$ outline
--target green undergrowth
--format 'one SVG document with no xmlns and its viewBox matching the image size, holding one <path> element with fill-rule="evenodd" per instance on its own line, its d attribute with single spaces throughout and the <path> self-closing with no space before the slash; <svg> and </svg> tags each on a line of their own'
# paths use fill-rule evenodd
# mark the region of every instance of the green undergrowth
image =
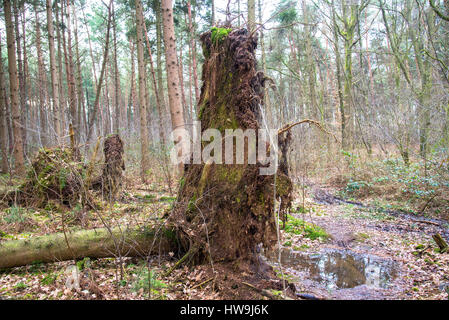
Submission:
<svg viewBox="0 0 449 320">
<path fill-rule="evenodd" d="M 159 299 L 164 299 L 166 298 L 162 291 L 164 289 L 168 287 L 168 285 L 162 281 L 158 279 L 158 274 L 152 270 L 148 270 L 147 266 L 143 266 L 137 270 L 135 279 L 131 285 L 131 291 L 137 292 L 143 289 L 145 293 L 151 292 L 152 298 Z"/>
<path fill-rule="evenodd" d="M 318 226 L 305 221 L 301 219 L 295 217 L 291 215 L 288 215 L 288 219 L 284 231 L 287 233 L 299 235 L 303 235 L 303 236 L 312 240 L 318 240 L 325 241 L 330 238 L 330 235 L 322 228 Z"/>
<path fill-rule="evenodd" d="M 344 208 L 345 214 L 344 212 L 344 217 L 348 218 L 377 220 L 380 221 L 395 220 L 396 218 L 390 214 L 386 212 L 381 208 L 361 208 L 356 206 L 352 204 L 347 204 Z"/>
<path fill-rule="evenodd" d="M 401 210 L 430 215 L 443 218 L 448 218 L 449 206 L 449 166 L 445 165 L 437 154 L 431 154 L 427 160 L 417 159 L 407 164 L 399 157 L 394 157 L 379 159 L 364 159 L 353 153 L 341 151 L 349 170 L 341 178 L 342 184 L 339 183 L 339 196 L 348 199 L 369 201 L 373 200 L 387 202 Z"/>
</svg>

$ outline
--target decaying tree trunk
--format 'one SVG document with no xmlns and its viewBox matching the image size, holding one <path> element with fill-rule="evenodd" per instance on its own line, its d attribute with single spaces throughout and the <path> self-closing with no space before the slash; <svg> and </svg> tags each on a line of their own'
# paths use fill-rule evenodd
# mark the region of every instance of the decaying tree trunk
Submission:
<svg viewBox="0 0 449 320">
<path fill-rule="evenodd" d="M 291 199 L 292 183 L 288 177 L 286 167 L 278 170 L 277 175 L 259 175 L 259 169 L 264 166 L 260 163 L 250 165 L 246 158 L 243 164 L 221 164 L 209 163 L 185 165 L 185 171 L 177 201 L 170 219 L 177 229 L 179 239 L 187 253 L 193 257 L 195 262 L 201 262 L 210 259 L 214 261 L 230 261 L 238 259 L 252 259 L 257 244 L 262 243 L 267 249 L 276 242 L 276 225 L 274 207 L 274 184 L 276 184 L 276 197 L 280 198 L 281 211 L 290 206 Z M 259 129 L 260 110 L 259 105 L 263 103 L 263 92 L 264 78 L 262 72 L 256 72 L 255 48 L 258 40 L 245 29 L 233 30 L 213 27 L 213 30 L 202 34 L 201 38 L 205 60 L 202 77 L 203 83 L 199 104 L 199 114 L 201 122 L 201 131 L 211 128 L 216 128 L 224 135 L 225 129 Z M 288 143 L 286 136 L 284 143 Z"/>
<path fill-rule="evenodd" d="M 144 257 L 151 253 L 166 252 L 173 250 L 176 246 L 175 240 L 170 230 L 161 229 L 156 228 L 137 228 L 125 230 L 120 228 L 108 229 L 104 228 L 100 229 L 84 230 L 66 234 L 62 233 L 53 234 L 29 239 L 10 241 L 0 243 L 0 268 L 8 268 L 25 265 L 37 262 L 48 262 L 61 261 L 86 257 L 98 258 L 116 256 L 139 256 Z"/>
<path fill-rule="evenodd" d="M 115 199 L 121 189 L 123 176 L 123 170 L 125 170 L 125 166 L 123 157 L 124 149 L 122 140 L 118 134 L 114 134 L 105 139 L 104 150 L 105 162 L 103 167 L 102 174 L 92 186 L 96 189 L 101 188 L 104 194 L 108 195 L 111 199 Z"/>
</svg>

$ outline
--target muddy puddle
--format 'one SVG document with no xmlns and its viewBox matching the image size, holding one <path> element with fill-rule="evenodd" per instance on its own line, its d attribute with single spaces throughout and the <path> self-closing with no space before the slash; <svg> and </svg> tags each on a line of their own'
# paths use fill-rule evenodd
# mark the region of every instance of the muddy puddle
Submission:
<svg viewBox="0 0 449 320">
<path fill-rule="evenodd" d="M 293 277 L 303 285 L 319 287 L 329 290 L 349 289 L 364 285 L 365 288 L 382 289 L 388 289 L 391 285 L 391 281 L 397 277 L 398 273 L 398 266 L 394 261 L 373 255 L 355 253 L 349 250 L 325 249 L 317 253 L 311 253 L 296 251 L 286 248 L 282 249 L 280 259 L 284 272 Z M 267 259 L 273 266 L 278 266 L 278 253 L 270 253 L 266 254 Z"/>
</svg>

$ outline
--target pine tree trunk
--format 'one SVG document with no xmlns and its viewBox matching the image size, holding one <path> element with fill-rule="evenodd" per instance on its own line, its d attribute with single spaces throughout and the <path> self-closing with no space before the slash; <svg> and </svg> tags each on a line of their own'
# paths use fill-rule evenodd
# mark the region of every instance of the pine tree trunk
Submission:
<svg viewBox="0 0 449 320">
<path fill-rule="evenodd" d="M 4 0 L 5 18 L 7 38 L 8 56 L 9 79 L 10 83 L 10 96 L 12 115 L 12 125 L 14 137 L 14 151 L 13 149 L 15 164 L 15 171 L 20 175 L 25 174 L 22 133 L 21 128 L 21 117 L 19 99 L 19 86 L 17 70 L 16 57 L 15 52 L 16 54 L 14 31 L 11 14 L 11 0 Z"/>
<path fill-rule="evenodd" d="M 2 51 L 2 47 L 1 36 L 0 37 L 0 154 L 1 158 L 0 167 L 0 173 L 8 173 L 9 166 L 8 161 L 8 152 L 7 129 L 7 125 L 6 118 L 8 113 L 6 111 L 8 107 L 7 103 L 6 90 L 3 67 Z"/>
<path fill-rule="evenodd" d="M 248 29 L 251 33 L 252 32 L 255 30 L 255 20 L 256 22 L 255 15 L 255 0 L 248 0 L 247 3 L 247 17 Z"/>
<path fill-rule="evenodd" d="M 39 20 L 38 11 L 35 6 L 36 40 L 35 39 L 38 62 L 38 72 L 39 86 L 38 84 L 39 96 L 40 129 L 39 131 L 41 143 L 44 147 L 48 144 L 47 135 L 47 127 L 45 106 L 47 105 L 47 83 L 45 73 L 45 69 L 42 54 L 41 43 L 40 24 Z"/>
<path fill-rule="evenodd" d="M 60 91 L 59 84 L 59 77 L 58 70 L 56 66 L 56 61 L 54 39 L 54 32 L 52 12 L 52 0 L 46 0 L 47 23 L 48 35 L 49 48 L 50 60 L 50 68 L 52 89 L 53 111 L 53 121 L 55 129 L 56 137 L 56 143 L 58 144 L 62 133 L 61 130 L 61 121 L 62 117 L 61 112 L 61 108 L 59 95 Z"/>
<path fill-rule="evenodd" d="M 59 87 L 59 108 L 60 121 L 61 125 L 60 127 L 61 131 L 61 135 L 64 136 L 65 134 L 65 129 L 66 125 L 65 120 L 65 110 L 66 104 L 65 91 L 63 83 L 63 77 L 62 48 L 61 33 L 60 20 L 59 15 L 62 14 L 62 7 L 61 9 L 56 1 L 55 8 L 56 6 L 56 20 L 57 32 L 58 54 L 58 60 L 59 80 L 58 78 L 59 83 L 58 87 Z"/>
<path fill-rule="evenodd" d="M 114 53 L 114 92 L 115 96 L 114 103 L 115 110 L 113 126 L 113 133 L 119 133 L 121 115 L 120 102 L 119 103 L 120 97 L 120 89 L 119 72 L 118 67 L 117 44 L 117 37 L 116 30 L 117 26 L 116 15 L 114 12 L 114 7 L 112 5 L 113 19 L 113 31 Z M 112 4 L 113 5 L 113 1 Z"/>
<path fill-rule="evenodd" d="M 158 119 L 160 139 L 161 144 L 165 144 L 166 142 L 165 134 L 163 125 L 164 121 L 163 120 L 163 116 L 164 116 L 162 103 L 161 98 L 161 93 L 160 88 L 158 88 L 154 66 L 153 61 L 151 48 L 145 23 L 143 23 L 144 30 L 146 43 L 147 45 L 150 64 L 150 69 L 156 101 L 157 108 L 159 117 Z"/>
<path fill-rule="evenodd" d="M 172 129 L 184 129 L 184 119 L 181 96 L 179 81 L 178 59 L 177 58 L 176 43 L 174 30 L 173 13 L 172 0 L 162 0 L 161 4 L 163 21 L 163 34 L 165 49 L 166 66 L 167 76 L 167 84 L 169 100 L 169 104 L 172 124 Z M 179 169 L 182 173 L 182 164 Z"/>
<path fill-rule="evenodd" d="M 144 22 L 142 4 L 140 0 L 136 0 L 136 18 L 137 40 L 138 75 L 139 91 L 140 126 L 141 152 L 141 177 L 142 181 L 146 182 L 146 173 L 149 167 L 149 162 L 148 155 L 149 149 L 147 120 L 146 91 L 146 77 L 144 56 L 144 52 L 143 48 L 144 44 L 143 35 L 143 26 Z"/>
</svg>

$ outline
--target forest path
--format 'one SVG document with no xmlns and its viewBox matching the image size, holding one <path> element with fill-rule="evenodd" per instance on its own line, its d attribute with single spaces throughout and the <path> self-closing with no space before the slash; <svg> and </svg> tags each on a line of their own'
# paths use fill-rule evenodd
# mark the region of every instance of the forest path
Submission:
<svg viewBox="0 0 449 320">
<path fill-rule="evenodd" d="M 435 252 L 436 245 L 432 238 L 432 234 L 439 233 L 447 239 L 449 230 L 449 224 L 444 221 L 414 216 L 399 212 L 385 210 L 348 202 L 334 197 L 327 190 L 313 186 L 311 196 L 305 202 L 306 213 L 293 213 L 293 217 L 306 221 L 308 225 L 317 226 L 325 230 L 330 237 L 328 240 L 310 240 L 306 233 L 296 234 L 290 230 L 283 231 L 283 247 L 281 251 L 282 272 L 289 281 L 294 282 L 299 291 L 328 299 L 448 299 L 449 281 L 449 255 Z M 278 256 L 269 258 L 274 262 L 275 268 L 280 273 Z"/>
</svg>

